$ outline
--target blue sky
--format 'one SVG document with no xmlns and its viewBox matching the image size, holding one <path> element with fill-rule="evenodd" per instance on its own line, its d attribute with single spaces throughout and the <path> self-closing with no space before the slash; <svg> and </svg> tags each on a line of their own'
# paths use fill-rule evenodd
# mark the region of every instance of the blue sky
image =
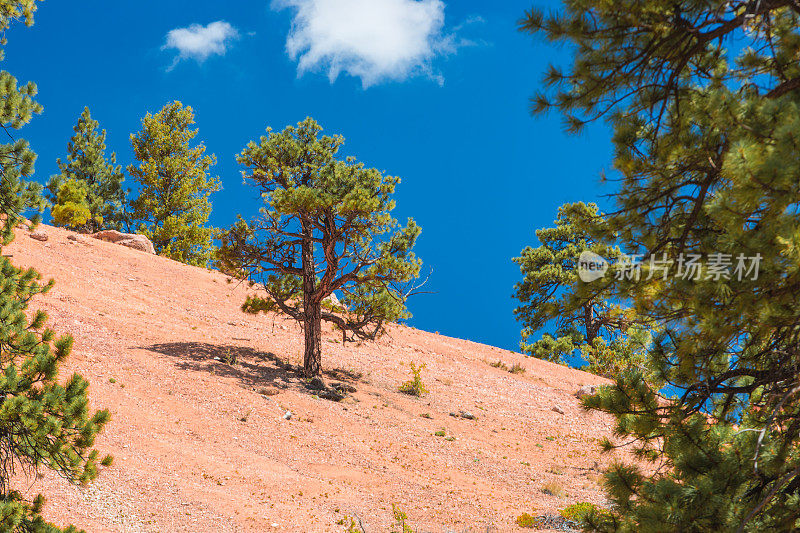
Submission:
<svg viewBox="0 0 800 533">
<path fill-rule="evenodd" d="M 558 205 L 568 201 L 594 201 L 607 191 L 599 185 L 598 174 L 611 163 L 610 133 L 604 124 L 593 125 L 578 137 L 563 133 L 559 116 L 530 117 L 527 98 L 536 90 L 547 62 L 568 60 L 568 52 L 516 31 L 516 24 L 531 1 L 347 0 L 284 0 L 282 6 L 265 0 L 105 2 L 86 0 L 79 4 L 49 0 L 41 2 L 33 28 L 12 27 L 3 67 L 23 81 L 36 81 L 44 111 L 20 132 L 37 151 L 36 178 L 44 183 L 56 170 L 56 158 L 64 157 L 73 126 L 85 105 L 108 133 L 108 146 L 124 167 L 133 160 L 128 136 L 139 129 L 141 117 L 175 99 L 195 108 L 199 138 L 219 160 L 214 170 L 225 188 L 213 196 L 212 225 L 227 227 L 239 212 L 249 219 L 260 205 L 254 190 L 243 184 L 234 156 L 269 126 L 279 129 L 313 115 L 329 133 L 346 137 L 345 153 L 403 179 L 396 196 L 398 218 L 414 217 L 423 229 L 416 251 L 433 272 L 428 288 L 436 293 L 418 296 L 410 302 L 414 327 L 516 350 L 521 336 L 513 315 L 513 286 L 520 276 L 511 260 L 526 244 L 536 244 L 534 229 L 552 224 Z"/>
</svg>

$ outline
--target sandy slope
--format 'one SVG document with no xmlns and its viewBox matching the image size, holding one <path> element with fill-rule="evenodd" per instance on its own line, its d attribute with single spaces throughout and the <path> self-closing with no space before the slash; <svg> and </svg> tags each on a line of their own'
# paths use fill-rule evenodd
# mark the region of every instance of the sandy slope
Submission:
<svg viewBox="0 0 800 533">
<path fill-rule="evenodd" d="M 18 266 L 32 266 L 57 281 L 55 289 L 33 303 L 49 313 L 52 328 L 76 337 L 76 347 L 66 370 L 80 372 L 90 380 L 93 405 L 110 409 L 113 419 L 99 440 L 100 449 L 114 454 L 116 462 L 91 487 L 71 487 L 51 474 L 25 484 L 29 494 L 47 493 L 46 515 L 59 524 L 73 522 L 91 532 L 158 532 L 343 531 L 336 523 L 346 514 L 360 516 L 369 533 L 387 531 L 393 503 L 405 511 L 418 531 L 515 531 L 514 518 L 523 512 L 552 512 L 578 501 L 602 502 L 596 469 L 614 458 L 598 456 L 596 440 L 609 432 L 611 420 L 599 414 L 583 412 L 573 394 L 581 385 L 601 381 L 593 376 L 496 348 L 398 326 L 377 343 L 342 346 L 331 332 L 323 343 L 324 367 L 358 387 L 354 399 L 340 404 L 313 397 L 287 363 L 300 363 L 303 337 L 295 323 L 271 316 L 249 317 L 238 310 L 247 290 L 229 284 L 223 275 L 100 241 L 71 242 L 64 230 L 42 226 L 51 238 L 45 243 L 34 241 L 22 230 L 13 244 L 3 250 Z M 422 376 L 431 392 L 420 400 L 397 392 L 397 386 L 408 378 L 410 361 L 428 365 Z M 527 373 L 516 376 L 487 364 L 498 360 L 525 365 Z M 559 498 L 540 491 L 546 482 L 560 482 L 568 496 Z M 474 421 L 448 416 L 462 408 L 478 416 Z M 258 392 L 265 387 L 280 387 L 281 393 L 267 397 Z M 239 359 L 234 365 L 215 360 L 230 355 Z M 434 436 L 443 427 L 455 440 Z M 564 416 L 551 410 L 556 403 L 564 409 Z M 289 421 L 282 418 L 286 409 L 294 413 Z"/>
</svg>

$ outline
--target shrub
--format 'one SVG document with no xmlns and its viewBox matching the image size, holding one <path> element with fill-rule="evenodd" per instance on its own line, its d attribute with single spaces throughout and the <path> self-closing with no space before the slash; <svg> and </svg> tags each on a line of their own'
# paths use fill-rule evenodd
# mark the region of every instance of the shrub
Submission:
<svg viewBox="0 0 800 533">
<path fill-rule="evenodd" d="M 523 513 L 517 517 L 516 522 L 519 527 L 526 528 L 530 528 L 532 529 L 538 527 L 538 519 L 535 517 L 527 513 Z"/>
<path fill-rule="evenodd" d="M 545 484 L 541 489 L 543 493 L 557 497 L 562 498 L 566 496 L 566 493 L 564 488 L 559 482 L 555 481 L 550 481 Z"/>
<path fill-rule="evenodd" d="M 593 512 L 596 512 L 600 509 L 595 505 L 589 502 L 579 502 L 559 511 L 559 512 L 565 519 L 581 523 Z"/>
<path fill-rule="evenodd" d="M 521 374 L 525 373 L 526 369 L 519 364 L 520 363 L 515 363 L 508 371 L 513 374 Z"/>
<path fill-rule="evenodd" d="M 502 360 L 498 360 L 497 362 L 490 363 L 490 367 L 491 366 L 495 368 L 499 368 L 504 370 L 508 370 L 507 366 Z"/>
<path fill-rule="evenodd" d="M 406 394 L 418 397 L 429 392 L 422 381 L 421 376 L 421 372 L 426 366 L 424 363 L 418 367 L 412 361 L 410 364 L 412 379 L 404 383 L 399 387 L 399 391 Z"/>
<path fill-rule="evenodd" d="M 406 520 L 408 519 L 407 515 L 393 504 L 392 505 L 392 509 L 395 522 L 392 526 L 390 533 L 414 533 L 414 530 L 407 524 Z"/>
<path fill-rule="evenodd" d="M 610 513 L 608 510 L 589 502 L 579 502 L 559 511 L 560 515 L 569 520 L 575 522 L 580 525 L 586 524 L 590 516 L 594 516 L 596 520 L 610 517 Z"/>
</svg>

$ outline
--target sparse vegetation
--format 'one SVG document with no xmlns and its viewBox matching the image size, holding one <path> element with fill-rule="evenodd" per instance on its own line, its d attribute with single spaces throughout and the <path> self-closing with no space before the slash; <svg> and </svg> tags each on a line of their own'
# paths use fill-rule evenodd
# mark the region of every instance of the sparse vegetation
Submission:
<svg viewBox="0 0 800 533">
<path fill-rule="evenodd" d="M 234 366 L 239 363 L 238 357 L 238 353 L 230 349 L 226 349 L 222 355 L 221 360 L 227 364 Z"/>
<path fill-rule="evenodd" d="M 532 529 L 538 527 L 538 521 L 536 517 L 527 513 L 523 513 L 516 518 L 516 522 L 519 527 Z"/>
<path fill-rule="evenodd" d="M 392 504 L 392 508 L 393 516 L 395 522 L 392 526 L 390 533 L 414 533 L 414 531 L 407 522 L 408 517 L 405 512 L 401 511 L 395 504 Z"/>
<path fill-rule="evenodd" d="M 413 362 L 411 362 L 410 367 L 412 378 L 404 383 L 399 387 L 399 391 L 406 394 L 418 397 L 429 392 L 422 380 L 421 375 L 422 370 L 426 368 L 426 364 L 424 363 L 418 366 Z"/>
<path fill-rule="evenodd" d="M 560 498 L 566 497 L 566 492 L 562 484 L 557 481 L 549 481 L 542 486 L 541 491 L 545 494 Z"/>
<path fill-rule="evenodd" d="M 513 374 L 521 374 L 526 372 L 525 368 L 519 363 L 514 363 L 510 368 L 506 363 L 499 359 L 498 361 L 490 363 L 489 362 L 490 366 L 504 370 Z"/>
</svg>

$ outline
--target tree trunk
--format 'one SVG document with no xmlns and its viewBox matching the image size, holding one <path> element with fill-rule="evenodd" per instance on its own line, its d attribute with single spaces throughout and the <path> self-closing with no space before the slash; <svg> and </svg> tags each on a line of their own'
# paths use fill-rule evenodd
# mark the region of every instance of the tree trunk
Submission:
<svg viewBox="0 0 800 533">
<path fill-rule="evenodd" d="M 308 378 L 319 375 L 321 367 L 321 302 L 317 299 L 315 294 L 316 276 L 314 256 L 314 244 L 311 238 L 313 230 L 309 222 L 303 219 L 302 224 L 304 238 L 302 244 L 303 294 L 304 330 L 305 341 L 304 364 L 304 372 Z"/>
<path fill-rule="evenodd" d="M 587 343 L 592 345 L 592 341 L 596 338 L 598 332 L 595 327 L 593 313 L 593 309 L 591 305 L 587 304 L 584 308 L 585 334 Z"/>
<path fill-rule="evenodd" d="M 304 308 L 304 325 L 305 341 L 304 364 L 304 372 L 307 377 L 313 377 L 320 374 L 321 366 L 321 328 L 320 305 L 311 303 Z"/>
</svg>

